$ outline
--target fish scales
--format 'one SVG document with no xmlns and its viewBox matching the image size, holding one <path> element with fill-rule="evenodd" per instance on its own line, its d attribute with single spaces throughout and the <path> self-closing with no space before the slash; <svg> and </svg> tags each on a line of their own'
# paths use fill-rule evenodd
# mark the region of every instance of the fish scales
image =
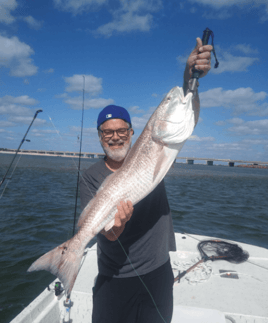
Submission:
<svg viewBox="0 0 268 323">
<path fill-rule="evenodd" d="M 78 272 L 84 249 L 90 240 L 99 232 L 104 228 L 107 230 L 114 225 L 114 217 L 117 211 L 117 205 L 122 201 L 130 200 L 134 206 L 137 203 L 150 193 L 160 182 L 163 179 L 183 145 L 192 133 L 198 118 L 199 112 L 190 92 L 185 98 L 182 88 L 176 87 L 171 90 L 160 104 L 147 123 L 143 131 L 129 152 L 121 168 L 106 178 L 97 192 L 95 197 L 87 205 L 81 215 L 78 223 L 79 229 L 75 236 L 61 245 L 50 251 L 41 257 L 32 264 L 28 271 L 41 270 L 47 270 L 54 274 L 62 281 L 67 295 L 69 295 L 73 287 Z"/>
</svg>

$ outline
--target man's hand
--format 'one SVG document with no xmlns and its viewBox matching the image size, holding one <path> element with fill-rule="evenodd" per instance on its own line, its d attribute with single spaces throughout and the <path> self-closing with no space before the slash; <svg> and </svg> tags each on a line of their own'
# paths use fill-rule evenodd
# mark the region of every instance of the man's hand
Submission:
<svg viewBox="0 0 268 323">
<path fill-rule="evenodd" d="M 115 221 L 114 225 L 111 230 L 110 229 L 107 233 L 104 228 L 101 232 L 107 239 L 111 241 L 115 241 L 121 234 L 123 231 L 125 227 L 126 222 L 129 221 L 133 213 L 134 208 L 130 200 L 126 202 L 121 201 L 119 205 L 117 207 L 118 211 L 115 215 Z"/>
<path fill-rule="evenodd" d="M 211 67 L 211 52 L 213 48 L 211 45 L 206 45 L 202 46 L 202 41 L 199 37 L 196 40 L 196 46 L 195 48 L 190 55 L 187 60 L 186 67 L 184 73 L 184 83 L 188 84 L 189 81 L 192 75 L 192 68 L 195 66 L 196 69 L 201 71 L 204 73 L 201 73 L 200 78 L 205 76 L 209 71 Z"/>
</svg>

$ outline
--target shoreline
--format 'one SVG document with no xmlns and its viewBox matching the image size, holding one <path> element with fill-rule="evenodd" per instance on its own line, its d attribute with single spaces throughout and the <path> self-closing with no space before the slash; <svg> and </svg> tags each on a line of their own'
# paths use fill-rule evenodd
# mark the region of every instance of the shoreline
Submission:
<svg viewBox="0 0 268 323">
<path fill-rule="evenodd" d="M 68 152 L 60 154 L 50 153 L 34 153 L 28 152 L 20 151 L 16 154 L 21 155 L 40 156 L 49 157 L 53 157 L 74 158 L 79 158 L 79 153 L 75 154 L 69 154 L 68 156 Z M 81 156 L 81 158 L 86 159 L 99 159 L 104 158 L 102 157 L 106 155 L 103 153 L 96 153 L 92 154 L 88 153 L 83 153 L 82 151 Z M 234 167 L 249 168 L 268 169 L 268 165 L 252 164 L 240 164 L 232 166 Z M 0 150 L 0 154 L 10 154 L 14 156 L 15 152 L 11 151 L 6 151 Z M 230 166 L 222 164 L 215 164 L 211 166 L 226 166 L 230 167 Z M 185 163 L 176 160 L 175 164 L 185 164 Z M 206 165 L 208 164 L 199 163 L 195 163 L 195 165 Z M 90 156 L 86 155 L 88 154 L 92 155 Z M 94 157 L 91 156 L 93 155 Z"/>
<path fill-rule="evenodd" d="M 66 158 L 64 157 L 71 158 L 79 158 L 79 155 L 69 155 L 49 153 L 34 153 L 26 152 L 28 153 L 22 152 L 21 151 L 16 154 L 18 155 L 25 155 L 36 156 L 53 157 L 61 157 Z M 98 153 L 100 157 L 93 157 L 81 155 L 80 157 L 82 158 L 93 159 L 97 159 L 102 158 L 103 155 L 104 157 L 104 154 Z M 5 151 L 0 151 L 0 153 L 7 154 L 15 154 L 15 152 Z M 85 153 L 80 153 L 83 154 L 87 154 Z"/>
<path fill-rule="evenodd" d="M 263 165 L 259 165 L 245 164 L 240 164 L 242 165 L 238 165 L 234 167 L 250 168 L 257 168 L 264 169 L 268 169 L 268 166 Z"/>
</svg>

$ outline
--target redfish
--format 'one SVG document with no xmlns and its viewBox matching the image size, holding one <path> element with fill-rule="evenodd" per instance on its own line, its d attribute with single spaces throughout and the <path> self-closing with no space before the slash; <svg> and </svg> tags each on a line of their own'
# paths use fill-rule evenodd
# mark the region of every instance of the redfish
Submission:
<svg viewBox="0 0 268 323">
<path fill-rule="evenodd" d="M 81 214 L 78 224 L 79 230 L 72 238 L 47 253 L 34 262 L 27 271 L 46 270 L 57 276 L 63 284 L 65 289 L 66 295 L 70 295 L 72 289 L 79 270 L 80 263 L 85 249 L 90 240 L 104 228 L 108 231 L 114 224 L 114 217 L 117 211 L 117 206 L 120 201 L 125 201 L 130 200 L 134 205 L 148 195 L 159 184 L 166 174 L 173 163 L 178 153 L 182 148 L 185 142 L 191 135 L 197 122 L 199 114 L 199 103 L 193 98 L 193 94 L 189 93 L 184 97 L 183 89 L 179 87 L 174 87 L 166 96 L 152 115 L 141 134 L 129 152 L 121 168 L 114 173 L 107 177 L 97 192 L 95 197 L 90 201 Z"/>
</svg>

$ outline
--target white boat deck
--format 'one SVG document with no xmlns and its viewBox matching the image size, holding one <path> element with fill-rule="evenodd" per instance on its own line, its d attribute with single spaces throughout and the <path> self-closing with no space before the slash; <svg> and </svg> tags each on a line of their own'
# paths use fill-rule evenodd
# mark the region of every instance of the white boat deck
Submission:
<svg viewBox="0 0 268 323">
<path fill-rule="evenodd" d="M 247 262 L 238 265 L 222 260 L 205 263 L 203 269 L 198 269 L 182 278 L 180 283 L 176 282 L 174 286 L 174 310 L 172 323 L 226 323 L 268 323 L 268 253 L 267 249 L 241 243 L 237 244 L 250 253 L 250 257 Z M 86 254 L 82 261 L 82 265 L 71 295 L 72 305 L 69 312 L 65 310 L 69 308 L 64 306 L 65 296 L 56 297 L 53 291 L 46 290 L 41 294 L 11 322 L 14 323 L 46 323 L 70 322 L 74 323 L 91 322 L 92 302 L 92 289 L 97 272 L 97 265 L 96 244 L 91 248 L 86 250 Z M 200 256 L 197 246 L 199 240 L 213 239 L 209 237 L 193 235 L 190 236 L 176 233 L 177 252 L 171 253 L 171 263 L 176 275 L 178 267 L 183 265 L 188 268 L 187 262 Z M 206 268 L 207 274 L 206 281 L 193 284 L 188 284 L 192 280 L 199 279 L 198 274 L 204 274 Z M 220 275 L 220 270 L 228 272 Z M 50 286 L 54 288 L 55 280 Z"/>
</svg>

